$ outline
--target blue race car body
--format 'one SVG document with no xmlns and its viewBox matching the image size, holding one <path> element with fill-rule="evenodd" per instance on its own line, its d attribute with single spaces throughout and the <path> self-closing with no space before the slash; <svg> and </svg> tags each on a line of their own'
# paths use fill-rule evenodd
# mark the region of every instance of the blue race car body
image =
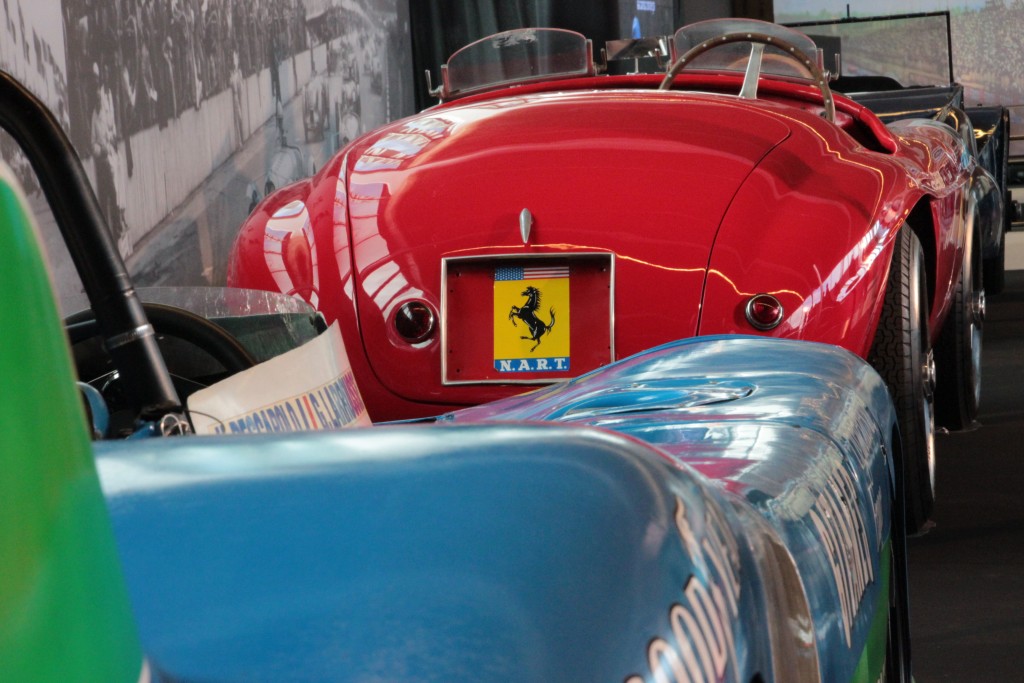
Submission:
<svg viewBox="0 0 1024 683">
<path fill-rule="evenodd" d="M 882 669 L 895 587 L 890 572 L 903 541 L 892 533 L 894 414 L 882 381 L 863 361 L 835 347 L 755 338 L 709 338 L 664 346 L 555 388 L 446 416 L 453 424 L 396 426 L 309 435 L 173 439 L 97 443 L 98 462 L 145 648 L 157 668 L 177 679 L 652 681 L 670 680 L 875 681 Z"/>
</svg>

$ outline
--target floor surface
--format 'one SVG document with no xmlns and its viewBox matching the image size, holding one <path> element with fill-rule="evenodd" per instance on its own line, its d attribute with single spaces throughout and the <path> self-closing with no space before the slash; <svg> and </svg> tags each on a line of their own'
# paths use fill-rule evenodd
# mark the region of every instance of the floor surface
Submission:
<svg viewBox="0 0 1024 683">
<path fill-rule="evenodd" d="M 1010 271 L 1005 292 L 989 299 L 983 346 L 983 394 L 979 428 L 970 432 L 937 436 L 937 458 L 935 526 L 928 534 L 910 541 L 910 581 L 914 671 L 917 683 L 1019 682 L 1024 681 L 1024 463 L 1024 271 Z"/>
</svg>

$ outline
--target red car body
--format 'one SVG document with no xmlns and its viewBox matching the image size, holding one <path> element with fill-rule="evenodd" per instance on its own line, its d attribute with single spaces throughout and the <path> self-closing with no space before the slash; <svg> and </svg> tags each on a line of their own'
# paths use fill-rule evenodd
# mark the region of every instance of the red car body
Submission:
<svg viewBox="0 0 1024 683">
<path fill-rule="evenodd" d="M 962 267 L 971 211 L 970 190 L 975 165 L 965 141 L 952 127 L 929 120 L 898 121 L 886 127 L 872 112 L 848 98 L 835 95 L 835 122 L 823 118 L 825 103 L 817 85 L 802 79 L 761 75 L 757 98 L 738 97 L 743 71 L 681 71 L 667 91 L 657 89 L 665 74 L 606 75 L 591 73 L 453 95 L 441 104 L 362 136 L 342 150 L 312 178 L 268 196 L 244 224 L 232 253 L 228 285 L 270 289 L 301 296 L 341 326 L 357 381 L 374 420 L 417 417 L 499 398 L 683 337 L 724 333 L 758 334 L 831 343 L 867 358 L 879 325 L 894 243 L 908 216 L 923 247 L 928 275 L 928 334 L 933 342 L 941 332 Z M 562 368 L 538 368 L 525 349 L 516 372 L 502 372 L 495 339 L 504 334 L 537 337 L 513 309 L 523 308 L 526 297 L 499 303 L 491 275 L 501 266 L 568 268 L 572 292 L 556 306 L 534 306 L 544 326 L 558 307 L 553 329 L 568 330 L 572 350 Z M 746 312 L 753 295 L 771 294 L 782 308 L 782 322 L 768 331 L 753 327 Z M 402 335 L 395 316 L 415 317 L 427 336 Z M 537 351 L 552 342 L 542 331 Z"/>
</svg>

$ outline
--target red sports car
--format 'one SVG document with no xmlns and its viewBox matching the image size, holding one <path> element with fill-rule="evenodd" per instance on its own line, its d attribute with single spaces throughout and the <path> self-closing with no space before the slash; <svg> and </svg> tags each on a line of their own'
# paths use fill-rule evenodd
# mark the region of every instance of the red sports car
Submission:
<svg viewBox="0 0 1024 683">
<path fill-rule="evenodd" d="M 240 230 L 230 263 L 228 284 L 290 293 L 311 302 L 331 321 L 338 320 L 369 412 L 377 420 L 424 416 L 509 395 L 574 376 L 664 342 L 696 335 L 743 333 L 836 343 L 871 362 L 890 384 L 900 415 L 910 527 L 921 527 L 931 511 L 934 477 L 933 406 L 951 429 L 971 424 L 977 411 L 983 295 L 978 241 L 992 179 L 975 164 L 973 132 L 960 111 L 949 105 L 937 119 L 900 120 L 886 125 L 866 107 L 832 92 L 815 43 L 792 29 L 750 20 L 727 19 L 686 26 L 651 53 L 666 56 L 662 73 L 614 73 L 582 35 L 558 29 L 518 29 L 486 38 L 461 49 L 443 66 L 438 105 L 363 136 L 344 148 L 316 176 L 267 197 Z"/>
</svg>

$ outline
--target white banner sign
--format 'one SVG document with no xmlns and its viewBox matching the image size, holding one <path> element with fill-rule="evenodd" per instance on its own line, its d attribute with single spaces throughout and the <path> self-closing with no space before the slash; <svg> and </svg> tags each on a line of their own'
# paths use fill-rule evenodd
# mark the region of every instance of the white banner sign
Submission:
<svg viewBox="0 0 1024 683">
<path fill-rule="evenodd" d="M 353 426 L 367 426 L 371 423 L 355 382 L 337 322 L 322 335 L 300 347 L 239 373 L 191 395 L 188 400 L 188 408 L 196 434 L 224 434 L 279 433 L 343 428 Z"/>
</svg>

